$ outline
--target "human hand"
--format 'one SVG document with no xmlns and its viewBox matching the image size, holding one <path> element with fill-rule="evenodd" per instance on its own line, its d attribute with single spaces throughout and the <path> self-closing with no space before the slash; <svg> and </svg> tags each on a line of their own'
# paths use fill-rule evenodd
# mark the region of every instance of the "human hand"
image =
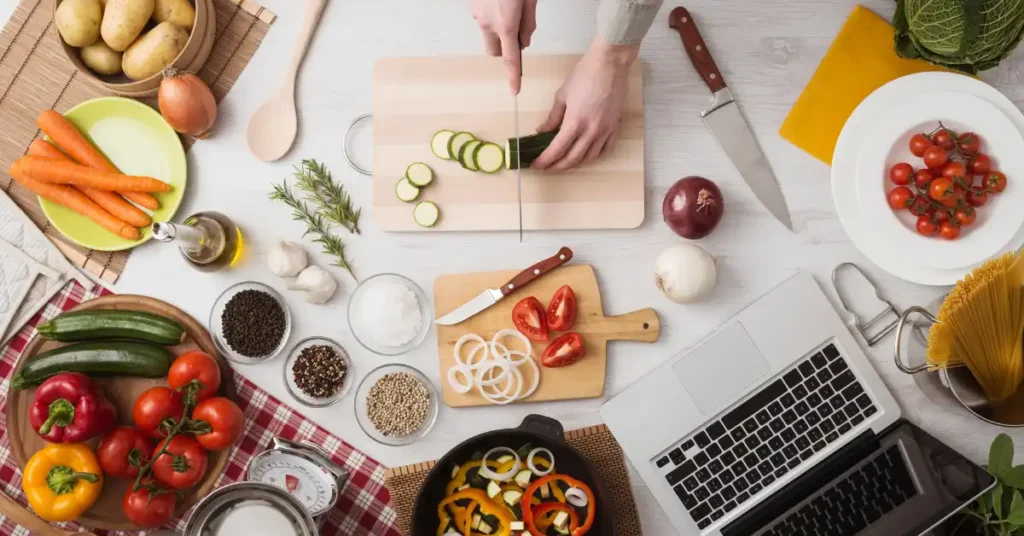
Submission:
<svg viewBox="0 0 1024 536">
<path fill-rule="evenodd" d="M 556 94 L 554 103 L 547 118 L 538 128 L 539 133 L 561 128 L 548 147 L 532 164 L 533 169 L 556 171 L 566 170 L 579 164 L 585 164 L 611 151 L 616 142 L 626 94 L 629 68 L 638 55 L 639 45 L 611 45 L 598 37 L 577 64 L 563 85 Z"/>
<path fill-rule="evenodd" d="M 483 35 L 485 48 L 489 55 L 502 57 L 507 73 L 511 90 L 514 95 L 518 95 L 521 85 L 521 49 L 529 46 L 536 27 L 536 10 L 537 0 L 472 0 L 472 15 L 479 25 Z"/>
</svg>

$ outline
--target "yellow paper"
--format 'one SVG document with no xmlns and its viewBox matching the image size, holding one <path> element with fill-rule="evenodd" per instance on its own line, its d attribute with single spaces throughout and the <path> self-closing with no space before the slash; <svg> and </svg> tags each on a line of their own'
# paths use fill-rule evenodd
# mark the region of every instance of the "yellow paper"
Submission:
<svg viewBox="0 0 1024 536">
<path fill-rule="evenodd" d="M 804 91 L 795 103 L 779 131 L 782 137 L 825 163 L 830 164 L 839 135 L 848 118 L 862 101 L 876 89 L 891 81 L 906 75 L 928 71 L 942 71 L 946 69 L 922 60 L 907 60 L 899 57 L 894 50 L 894 30 L 889 23 L 865 7 L 857 6 L 835 39 Z"/>
</svg>

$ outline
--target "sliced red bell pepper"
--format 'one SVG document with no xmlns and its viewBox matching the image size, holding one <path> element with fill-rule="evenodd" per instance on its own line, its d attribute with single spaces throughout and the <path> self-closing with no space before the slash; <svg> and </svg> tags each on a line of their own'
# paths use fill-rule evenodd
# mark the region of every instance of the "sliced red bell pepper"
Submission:
<svg viewBox="0 0 1024 536">
<path fill-rule="evenodd" d="M 593 527 L 596 511 L 595 497 L 589 486 L 583 482 L 567 475 L 554 473 L 536 480 L 528 486 L 524 492 L 524 499 L 522 503 L 522 520 L 526 528 L 532 536 L 545 536 L 537 528 L 534 521 L 535 509 L 549 503 L 543 503 L 535 507 L 530 504 L 529 499 L 545 484 L 555 486 L 558 481 L 564 482 L 570 487 L 577 487 L 584 491 L 587 497 L 587 515 L 582 525 L 570 531 L 571 536 L 583 536 Z"/>
</svg>

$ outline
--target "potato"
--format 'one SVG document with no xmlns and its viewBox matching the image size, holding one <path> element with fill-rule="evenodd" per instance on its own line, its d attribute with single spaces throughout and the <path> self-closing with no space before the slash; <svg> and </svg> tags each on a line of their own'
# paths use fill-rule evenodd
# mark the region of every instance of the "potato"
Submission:
<svg viewBox="0 0 1024 536">
<path fill-rule="evenodd" d="M 124 51 L 137 39 L 149 20 L 153 13 L 155 4 L 154 0 L 108 0 L 104 12 L 100 32 L 103 39 L 109 47 L 116 51 Z"/>
<path fill-rule="evenodd" d="M 158 22 L 169 21 L 187 30 L 191 31 L 194 24 L 196 14 L 195 9 L 192 5 L 189 0 L 155 0 L 155 7 L 153 15 L 153 19 Z"/>
<path fill-rule="evenodd" d="M 121 72 L 122 53 L 112 49 L 101 40 L 93 44 L 82 48 L 80 52 L 81 57 L 86 66 L 97 73 L 105 75 L 115 75 Z"/>
<path fill-rule="evenodd" d="M 82 47 L 90 45 L 97 41 L 100 36 L 100 26 L 102 18 L 102 9 L 99 0 L 63 0 L 55 12 L 55 23 L 62 38 L 67 44 L 76 47 Z"/>
<path fill-rule="evenodd" d="M 122 69 L 127 76 L 134 80 L 144 79 L 160 72 L 166 67 L 171 64 L 185 46 L 189 37 L 186 30 L 170 22 L 162 22 L 138 39 L 125 51 L 122 61 Z M 117 0 L 108 0 L 112 3 Z"/>
</svg>

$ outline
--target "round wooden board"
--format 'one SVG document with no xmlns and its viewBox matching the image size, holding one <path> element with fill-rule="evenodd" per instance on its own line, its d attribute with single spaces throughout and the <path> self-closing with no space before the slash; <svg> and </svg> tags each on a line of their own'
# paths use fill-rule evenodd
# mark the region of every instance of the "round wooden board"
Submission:
<svg viewBox="0 0 1024 536">
<path fill-rule="evenodd" d="M 172 354 L 179 355 L 185 351 L 198 349 L 216 357 L 222 371 L 223 380 L 218 395 L 235 400 L 236 396 L 231 368 L 224 358 L 218 354 L 208 331 L 192 317 L 174 306 L 149 297 L 133 295 L 104 296 L 83 303 L 71 310 L 110 309 L 128 309 L 157 313 L 176 320 L 185 327 L 186 337 L 183 343 L 169 348 Z M 28 410 L 36 393 L 34 388 L 9 393 L 6 415 L 11 449 L 19 468 L 23 469 L 28 459 L 47 443 L 34 432 L 27 418 Z M 137 529 L 122 513 L 122 499 L 131 481 L 122 479 L 105 478 L 103 490 L 98 502 L 76 521 L 88 527 L 106 530 L 133 530 Z M 155 379 L 124 377 L 97 378 L 97 382 L 102 386 L 104 393 L 117 409 L 119 423 L 132 425 L 132 407 L 137 396 L 150 387 L 167 384 L 164 378 Z M 209 453 L 208 470 L 202 481 L 178 502 L 178 515 L 184 513 L 196 502 L 211 491 L 229 461 L 231 449 Z M 47 340 L 37 335 L 26 347 L 15 369 L 16 374 L 26 361 L 37 354 L 66 344 Z M 87 443 L 94 448 L 99 442 L 98 438 Z"/>
</svg>

